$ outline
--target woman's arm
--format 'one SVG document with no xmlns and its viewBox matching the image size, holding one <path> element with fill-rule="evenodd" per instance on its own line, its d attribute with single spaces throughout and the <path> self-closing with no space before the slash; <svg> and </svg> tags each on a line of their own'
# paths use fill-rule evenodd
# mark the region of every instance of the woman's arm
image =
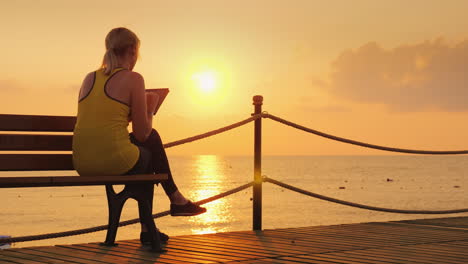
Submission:
<svg viewBox="0 0 468 264">
<path fill-rule="evenodd" d="M 135 72 L 129 72 L 129 79 L 128 79 L 131 92 L 130 101 L 131 99 L 131 107 L 130 111 L 131 115 L 133 133 L 135 137 L 138 141 L 143 142 L 147 139 L 152 129 L 152 119 L 153 115 L 152 111 L 155 109 L 148 109 L 147 102 L 147 97 L 145 91 L 145 86 L 143 77 L 139 74 Z"/>
<path fill-rule="evenodd" d="M 155 94 L 155 96 L 151 95 L 155 93 L 151 93 L 151 94 L 146 92 L 147 110 L 156 109 L 157 104 L 158 106 L 159 100 L 159 95 Z M 128 119 L 129 124 L 132 120 L 132 114 L 130 111 L 128 118 Z M 154 111 L 154 110 L 152 111 L 153 115 L 155 114 Z"/>
</svg>

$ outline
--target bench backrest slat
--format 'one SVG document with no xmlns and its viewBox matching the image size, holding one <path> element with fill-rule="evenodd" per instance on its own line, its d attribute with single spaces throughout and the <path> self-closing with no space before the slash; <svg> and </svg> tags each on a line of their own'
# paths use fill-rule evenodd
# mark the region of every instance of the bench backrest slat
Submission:
<svg viewBox="0 0 468 264">
<path fill-rule="evenodd" d="M 44 171 L 63 170 L 74 170 L 72 160 L 72 154 L 0 154 L 0 171 L 39 171 L 46 170 Z"/>
<path fill-rule="evenodd" d="M 19 134 L 0 134 L 0 150 L 29 151 L 72 151 L 72 135 L 41 135 Z"/>
<path fill-rule="evenodd" d="M 74 170 L 72 162 L 71 149 L 72 151 L 72 135 L 67 133 L 65 135 L 51 133 L 54 132 L 73 132 L 76 121 L 76 116 L 49 116 L 27 115 L 20 115 L 0 114 L 0 132 L 8 132 L 0 134 L 0 151 L 13 151 L 17 152 L 26 151 L 41 151 L 40 154 L 22 154 L 0 153 L 0 171 L 23 171 Z M 53 154 L 48 151 L 69 151 L 71 154 Z M 44 134 L 37 134 L 37 132 L 52 132 Z M 25 133 L 32 132 L 29 134 Z"/>
<path fill-rule="evenodd" d="M 72 132 L 74 128 L 76 121 L 76 116 L 48 116 L 26 115 L 18 115 L 0 114 L 0 131 L 39 131 L 68 132 Z"/>
</svg>

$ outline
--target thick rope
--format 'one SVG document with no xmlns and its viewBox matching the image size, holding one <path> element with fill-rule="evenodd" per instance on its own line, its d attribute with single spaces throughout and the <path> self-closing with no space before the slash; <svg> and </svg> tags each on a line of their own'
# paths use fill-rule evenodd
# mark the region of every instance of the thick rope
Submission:
<svg viewBox="0 0 468 264">
<path fill-rule="evenodd" d="M 75 230 L 62 232 L 44 234 L 28 236 L 17 237 L 11 238 L 6 238 L 0 239 L 0 244 L 40 240 L 56 238 L 78 235 L 105 230 L 108 228 L 108 224 L 94 227 Z M 228 196 L 248 188 L 252 186 L 254 182 L 251 182 L 246 184 L 211 197 L 195 202 L 195 204 L 200 205 Z M 119 226 L 126 226 L 132 224 L 138 223 L 140 222 L 139 218 L 123 221 L 119 223 Z M 171 211 L 164 211 L 159 213 L 153 214 L 153 218 L 158 218 L 169 215 Z"/>
<path fill-rule="evenodd" d="M 337 199 L 314 193 L 292 186 L 270 178 L 264 176 L 264 181 L 272 183 L 282 187 L 302 194 L 331 202 L 358 208 L 372 210 L 377 211 L 394 213 L 411 214 L 442 214 L 463 213 L 468 212 L 468 209 L 444 210 L 439 211 L 423 210 L 407 210 L 393 209 L 364 205 Z"/>
<path fill-rule="evenodd" d="M 344 138 L 339 137 L 328 134 L 312 129 L 305 127 L 278 117 L 267 113 L 261 115 L 266 118 L 269 118 L 276 121 L 289 126 L 323 137 L 337 141 L 369 148 L 387 151 L 404 153 L 417 154 L 443 155 L 468 154 L 468 150 L 446 151 L 437 151 L 417 150 L 388 147 L 371 144 L 361 142 Z"/>
<path fill-rule="evenodd" d="M 263 114 L 257 114 L 259 115 L 254 115 L 251 117 L 241 121 L 224 127 L 191 137 L 164 144 L 164 147 L 167 148 L 195 141 L 221 133 L 225 132 L 232 129 L 239 127 L 257 119 L 262 118 Z"/>
</svg>

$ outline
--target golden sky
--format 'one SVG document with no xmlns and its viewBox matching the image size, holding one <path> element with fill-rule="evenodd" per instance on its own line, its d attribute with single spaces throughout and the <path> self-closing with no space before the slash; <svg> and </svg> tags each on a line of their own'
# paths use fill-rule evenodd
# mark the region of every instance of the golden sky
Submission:
<svg viewBox="0 0 468 264">
<path fill-rule="evenodd" d="M 154 121 L 154 126 L 161 134 L 164 141 L 168 142 L 201 133 L 247 118 L 253 110 L 252 95 L 264 95 L 264 111 L 324 132 L 371 143 L 397 147 L 440 150 L 468 149 L 465 137 L 468 132 L 468 74 L 468 20 L 466 16 L 468 1 L 419 1 L 332 0 L 328 1 L 300 0 L 248 0 L 226 1 L 215 0 L 181 1 L 58 1 L 32 0 L 0 1 L 1 62 L 0 67 L 0 113 L 66 115 L 76 115 L 78 90 L 84 76 L 99 67 L 104 51 L 104 38 L 111 28 L 123 26 L 133 30 L 141 38 L 141 59 L 134 68 L 145 77 L 147 88 L 170 87 L 170 92 Z M 263 153 L 267 155 L 371 155 L 384 153 L 333 142 L 264 119 Z M 253 123 L 233 131 L 194 143 L 169 149 L 169 154 L 251 155 L 253 151 Z M 216 81 L 211 93 L 201 90 L 193 76 L 212 72 Z"/>
</svg>

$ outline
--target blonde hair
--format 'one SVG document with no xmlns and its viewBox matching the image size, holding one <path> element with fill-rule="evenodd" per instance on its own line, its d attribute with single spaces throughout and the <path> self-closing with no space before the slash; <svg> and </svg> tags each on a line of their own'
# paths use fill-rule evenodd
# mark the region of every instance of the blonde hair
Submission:
<svg viewBox="0 0 468 264">
<path fill-rule="evenodd" d="M 136 34 L 130 30 L 123 27 L 119 27 L 111 30 L 107 35 L 105 41 L 106 52 L 103 58 L 101 68 L 104 69 L 104 74 L 108 75 L 117 67 L 118 63 L 118 58 L 126 54 L 129 49 L 135 49 L 137 53 L 140 45 L 140 41 Z"/>
</svg>

